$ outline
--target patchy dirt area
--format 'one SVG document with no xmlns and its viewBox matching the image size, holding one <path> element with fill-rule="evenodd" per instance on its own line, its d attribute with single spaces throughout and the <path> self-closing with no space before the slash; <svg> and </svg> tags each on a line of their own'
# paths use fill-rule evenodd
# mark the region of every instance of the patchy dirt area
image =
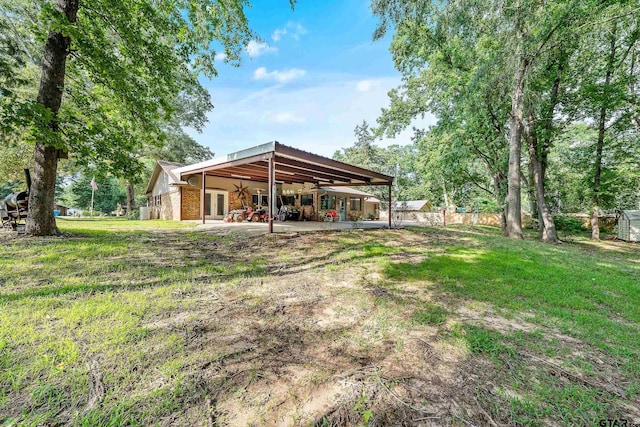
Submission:
<svg viewBox="0 0 640 427">
<path fill-rule="evenodd" d="M 429 293 L 418 290 L 385 290 L 376 262 L 338 263 L 332 247 L 327 246 L 323 252 L 318 251 L 318 236 L 307 235 L 284 241 L 297 254 L 295 261 L 267 261 L 268 277 L 240 279 L 234 286 L 217 290 L 215 297 L 206 294 L 190 299 L 196 305 L 187 312 L 172 313 L 171 317 L 151 320 L 146 326 L 150 329 L 165 328 L 184 331 L 188 351 L 212 350 L 216 357 L 192 368 L 191 374 L 208 387 L 212 423 L 222 425 L 440 425 L 453 416 L 478 418 L 473 412 L 460 412 L 470 367 L 464 350 L 438 341 L 436 328 L 425 327 L 413 329 L 409 326 L 412 306 L 429 299 Z M 281 251 L 283 240 L 271 237 L 262 239 L 259 244 L 261 253 Z M 412 300 L 409 308 L 399 301 L 405 300 Z M 388 247 L 398 247 L 398 240 L 393 240 Z M 407 246 L 419 242 L 406 239 Z M 412 255 L 400 259 L 413 260 Z"/>
</svg>

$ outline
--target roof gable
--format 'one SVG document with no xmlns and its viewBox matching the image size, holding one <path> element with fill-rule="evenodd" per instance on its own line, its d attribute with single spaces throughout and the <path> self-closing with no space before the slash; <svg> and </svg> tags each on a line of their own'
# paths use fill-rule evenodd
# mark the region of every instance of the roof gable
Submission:
<svg viewBox="0 0 640 427">
<path fill-rule="evenodd" d="M 165 172 L 169 177 L 170 183 L 175 183 L 180 181 L 179 177 L 176 175 L 174 170 L 183 166 L 182 164 L 174 162 L 170 162 L 158 160 L 160 161 L 157 161 L 148 184 L 146 190 L 145 194 L 148 194 L 152 192 L 156 182 L 161 172 Z"/>
</svg>

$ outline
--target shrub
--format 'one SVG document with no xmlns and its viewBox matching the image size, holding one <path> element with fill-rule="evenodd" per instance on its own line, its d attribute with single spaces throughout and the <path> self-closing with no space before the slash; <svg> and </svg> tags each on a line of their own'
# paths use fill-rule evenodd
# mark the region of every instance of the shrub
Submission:
<svg viewBox="0 0 640 427">
<path fill-rule="evenodd" d="M 562 231 L 566 233 L 579 233 L 585 230 L 580 220 L 576 218 L 565 216 L 554 216 L 554 222 L 557 230 Z"/>
<path fill-rule="evenodd" d="M 140 209 L 138 208 L 134 208 L 130 210 L 132 211 L 127 212 L 126 216 L 127 220 L 139 220 L 140 218 Z"/>
</svg>

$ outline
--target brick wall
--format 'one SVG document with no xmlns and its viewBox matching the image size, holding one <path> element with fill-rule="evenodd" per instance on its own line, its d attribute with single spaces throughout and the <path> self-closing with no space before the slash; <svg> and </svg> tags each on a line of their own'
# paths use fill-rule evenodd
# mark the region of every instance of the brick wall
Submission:
<svg viewBox="0 0 640 427">
<path fill-rule="evenodd" d="M 181 220 L 192 220 L 201 219 L 200 212 L 200 194 L 201 190 L 197 189 L 193 189 L 182 187 L 182 209 L 181 213 L 182 217 Z"/>
<path fill-rule="evenodd" d="M 242 204 L 236 192 L 231 191 L 230 193 L 229 191 L 229 210 L 234 210 L 243 208 Z"/>
</svg>

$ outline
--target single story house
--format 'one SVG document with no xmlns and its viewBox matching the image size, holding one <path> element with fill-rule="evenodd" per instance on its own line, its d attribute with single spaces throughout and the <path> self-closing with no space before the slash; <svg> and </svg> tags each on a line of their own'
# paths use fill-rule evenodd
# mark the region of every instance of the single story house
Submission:
<svg viewBox="0 0 640 427">
<path fill-rule="evenodd" d="M 198 163 L 186 165 L 162 161 L 157 162 L 146 190 L 151 219 L 184 220 L 221 220 L 232 210 L 250 206 L 263 206 L 275 214 L 281 205 L 293 206 L 299 209 L 305 220 L 323 221 L 327 213 L 336 215 L 336 220 L 345 221 L 379 217 L 380 201 L 370 194 L 351 187 L 376 186 L 383 185 L 391 188 L 394 178 L 379 173 L 287 146 L 275 141 Z"/>
</svg>

